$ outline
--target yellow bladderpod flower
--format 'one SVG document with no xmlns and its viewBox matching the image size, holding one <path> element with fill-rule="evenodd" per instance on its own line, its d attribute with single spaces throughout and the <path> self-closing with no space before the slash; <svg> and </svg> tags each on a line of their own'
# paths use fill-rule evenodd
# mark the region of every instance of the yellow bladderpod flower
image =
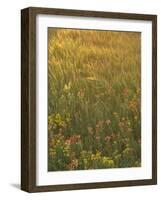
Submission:
<svg viewBox="0 0 161 200">
<path fill-rule="evenodd" d="M 114 162 L 111 158 L 107 157 L 103 157 L 103 163 L 105 166 L 106 167 L 114 167 Z"/>
</svg>

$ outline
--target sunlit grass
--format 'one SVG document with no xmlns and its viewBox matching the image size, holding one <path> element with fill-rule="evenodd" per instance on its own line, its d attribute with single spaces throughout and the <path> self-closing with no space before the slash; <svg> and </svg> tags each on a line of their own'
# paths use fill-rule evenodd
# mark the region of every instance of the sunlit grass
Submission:
<svg viewBox="0 0 161 200">
<path fill-rule="evenodd" d="M 48 160 L 48 171 L 60 170 L 91 169 L 125 167 L 136 167 L 141 165 L 141 139 L 140 116 L 140 50 L 141 46 L 140 37 L 140 33 L 128 32 L 100 31 L 84 30 L 62 29 L 55 29 L 49 28 L 48 33 L 48 125 L 49 151 Z"/>
</svg>

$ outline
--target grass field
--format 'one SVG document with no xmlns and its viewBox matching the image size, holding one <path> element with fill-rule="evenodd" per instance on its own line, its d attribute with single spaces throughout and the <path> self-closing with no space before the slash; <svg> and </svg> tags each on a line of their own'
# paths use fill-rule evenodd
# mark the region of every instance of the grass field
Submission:
<svg viewBox="0 0 161 200">
<path fill-rule="evenodd" d="M 48 31 L 48 171 L 74 170 L 112 168 L 137 167 L 141 166 L 141 133 L 140 104 L 141 98 L 140 96 L 141 74 L 140 70 L 141 66 L 141 33 L 129 32 L 100 31 L 88 30 L 60 29 L 55 29 L 49 28 Z"/>
</svg>

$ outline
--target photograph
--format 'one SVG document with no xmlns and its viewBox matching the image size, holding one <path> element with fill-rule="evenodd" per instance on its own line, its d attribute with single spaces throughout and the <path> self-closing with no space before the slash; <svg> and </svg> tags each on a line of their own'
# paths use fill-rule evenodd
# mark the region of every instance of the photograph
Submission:
<svg viewBox="0 0 161 200">
<path fill-rule="evenodd" d="M 51 8 L 31 7 L 21 10 L 21 101 L 21 189 L 28 192 L 40 192 L 70 190 L 136 186 L 157 184 L 157 15 L 151 14 L 94 11 Z"/>
<path fill-rule="evenodd" d="M 141 156 L 141 32 L 124 31 L 96 30 L 66 28 L 48 27 L 48 171 L 88 170 L 116 168 L 126 168 L 141 167 L 142 163 Z"/>
</svg>

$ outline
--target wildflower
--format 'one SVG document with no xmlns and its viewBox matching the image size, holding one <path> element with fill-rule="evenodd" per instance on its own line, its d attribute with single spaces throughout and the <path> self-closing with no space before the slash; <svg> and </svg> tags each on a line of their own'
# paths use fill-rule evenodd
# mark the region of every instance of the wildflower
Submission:
<svg viewBox="0 0 161 200">
<path fill-rule="evenodd" d="M 84 90 L 82 88 L 77 94 L 78 97 L 83 98 L 85 94 Z"/>
<path fill-rule="evenodd" d="M 99 141 L 100 140 L 100 136 L 96 136 L 96 140 Z"/>
<path fill-rule="evenodd" d="M 111 136 L 111 140 L 114 140 L 116 138 L 116 134 L 114 133 L 112 133 Z"/>
<path fill-rule="evenodd" d="M 111 136 L 107 136 L 103 139 L 107 142 L 109 142 L 111 140 Z"/>
<path fill-rule="evenodd" d="M 80 139 L 80 135 L 73 135 L 68 139 L 70 140 L 70 144 L 77 143 Z"/>
<path fill-rule="evenodd" d="M 108 125 L 107 126 L 111 124 L 111 120 L 107 119 L 109 120 L 107 120 L 104 122 Z"/>
<path fill-rule="evenodd" d="M 70 157 L 70 147 L 69 146 L 65 146 L 63 149 L 63 152 L 66 157 Z"/>
<path fill-rule="evenodd" d="M 50 146 L 54 146 L 55 144 L 55 139 L 53 138 L 54 139 L 50 139 L 49 144 Z"/>
<path fill-rule="evenodd" d="M 121 154 L 117 154 L 115 157 L 115 160 L 118 161 L 121 159 Z"/>
<path fill-rule="evenodd" d="M 95 131 L 96 129 L 96 133 L 98 133 L 100 129 L 99 124 L 96 124 Z"/>
<path fill-rule="evenodd" d="M 55 158 L 56 152 L 55 151 L 49 151 L 49 156 L 53 158 L 54 156 Z"/>
<path fill-rule="evenodd" d="M 97 123 L 95 129 L 97 134 L 99 131 L 99 130 L 103 128 L 104 121 L 103 120 L 99 120 Z"/>
<path fill-rule="evenodd" d="M 63 129 L 61 127 L 59 130 L 59 134 L 62 134 L 63 133 Z"/>
<path fill-rule="evenodd" d="M 71 143 L 71 141 L 72 140 L 69 139 L 65 140 L 65 144 L 68 145 L 72 144 Z"/>
<path fill-rule="evenodd" d="M 124 88 L 123 91 L 123 93 L 124 95 L 128 95 L 129 91 L 128 88 Z"/>
<path fill-rule="evenodd" d="M 131 124 L 131 123 L 128 119 L 127 124 L 129 127 Z"/>
<path fill-rule="evenodd" d="M 73 159 L 69 165 L 67 167 L 71 170 L 76 169 L 78 166 L 78 159 Z"/>
<path fill-rule="evenodd" d="M 130 101 L 128 106 L 131 111 L 135 112 L 137 109 L 137 101 L 136 100 L 132 100 Z"/>
<path fill-rule="evenodd" d="M 112 143 L 116 145 L 117 143 L 117 141 L 115 141 Z"/>
<path fill-rule="evenodd" d="M 61 140 L 64 140 L 64 135 L 63 135 L 60 133 L 56 135 L 57 138 Z"/>
<path fill-rule="evenodd" d="M 122 117 L 122 121 L 125 121 L 125 117 Z"/>
<path fill-rule="evenodd" d="M 122 128 L 124 127 L 124 122 L 119 122 L 119 127 Z"/>
<path fill-rule="evenodd" d="M 117 112 L 113 112 L 113 115 L 117 118 L 119 116 Z"/>
<path fill-rule="evenodd" d="M 54 148 L 49 148 L 49 156 L 51 157 L 55 157 L 56 153 Z"/>
<path fill-rule="evenodd" d="M 93 129 L 92 127 L 89 127 L 87 128 L 89 135 L 93 135 L 94 134 Z"/>
<path fill-rule="evenodd" d="M 97 158 L 101 156 L 101 151 L 100 153 L 97 149 L 96 154 L 96 156 Z"/>
<path fill-rule="evenodd" d="M 124 148 L 123 155 L 128 156 L 132 154 L 133 153 L 133 149 L 131 148 L 126 148 L 125 150 Z"/>
<path fill-rule="evenodd" d="M 96 160 L 96 158 L 95 154 L 92 154 L 91 156 L 91 160 Z"/>
<path fill-rule="evenodd" d="M 99 127 L 102 128 L 104 121 L 103 120 L 99 120 L 98 123 Z"/>
<path fill-rule="evenodd" d="M 61 144 L 61 140 L 58 139 L 56 142 L 56 145 L 60 145 Z"/>
<path fill-rule="evenodd" d="M 131 127 L 130 129 L 129 127 L 127 130 L 128 133 L 131 133 L 132 131 Z"/>
<path fill-rule="evenodd" d="M 114 162 L 111 158 L 107 157 L 103 157 L 103 160 L 102 161 L 105 167 L 114 167 Z"/>
<path fill-rule="evenodd" d="M 71 88 L 71 82 L 69 82 L 69 83 L 64 85 L 64 89 L 62 89 L 66 92 L 68 92 Z"/>
<path fill-rule="evenodd" d="M 91 156 L 91 160 L 95 161 L 93 160 L 99 160 L 101 157 L 101 151 L 100 153 L 97 149 L 96 154 L 92 154 Z"/>
<path fill-rule="evenodd" d="M 84 164 L 84 168 L 87 169 L 88 160 L 85 158 L 83 160 Z"/>
</svg>

